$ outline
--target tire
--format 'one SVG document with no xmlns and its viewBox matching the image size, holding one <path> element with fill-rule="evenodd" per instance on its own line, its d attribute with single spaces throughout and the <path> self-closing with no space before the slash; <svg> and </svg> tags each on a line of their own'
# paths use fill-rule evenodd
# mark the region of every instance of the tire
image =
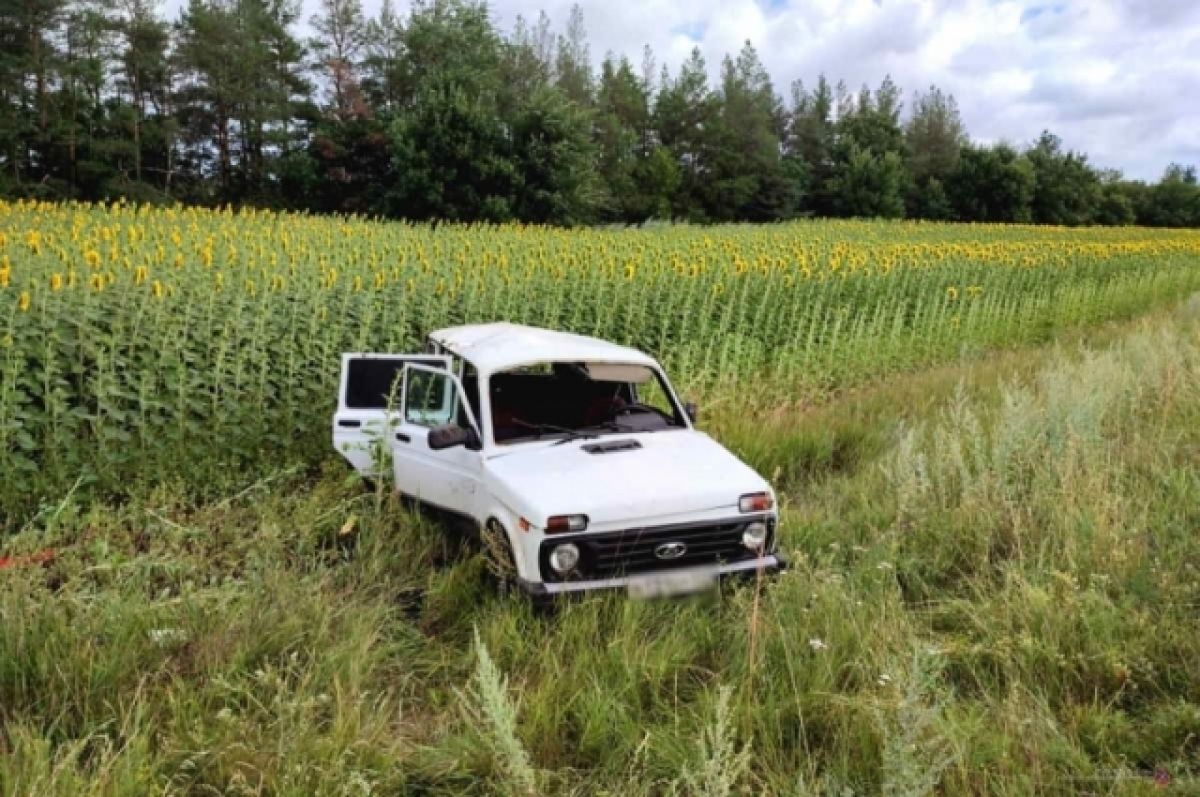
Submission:
<svg viewBox="0 0 1200 797">
<path fill-rule="evenodd" d="M 510 541 L 502 525 L 493 518 L 479 531 L 489 579 L 493 582 L 498 597 L 505 598 L 511 595 L 524 599 L 529 605 L 535 617 L 551 616 L 556 612 L 557 604 L 553 596 L 529 594 L 519 586 L 518 572 Z"/>
<path fill-rule="evenodd" d="M 516 584 L 518 572 L 510 541 L 503 526 L 495 518 L 489 519 L 480 532 L 481 542 L 489 576 L 496 586 L 497 591 L 502 597 L 519 591 Z"/>
</svg>

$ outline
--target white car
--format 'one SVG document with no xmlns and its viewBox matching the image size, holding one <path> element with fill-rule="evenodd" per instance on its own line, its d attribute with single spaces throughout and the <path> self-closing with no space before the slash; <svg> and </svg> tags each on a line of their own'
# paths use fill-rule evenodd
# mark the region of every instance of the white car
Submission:
<svg viewBox="0 0 1200 797">
<path fill-rule="evenodd" d="M 390 459 L 396 491 L 424 505 L 465 518 L 509 546 L 518 586 L 534 596 L 619 587 L 644 595 L 691 592 L 713 583 L 719 574 L 780 569 L 785 564 L 778 552 L 775 494 L 766 480 L 695 426 L 695 407 L 680 402 L 657 361 L 640 351 L 593 338 L 506 323 L 451 327 L 430 333 L 428 354 L 344 354 L 333 438 L 336 448 L 364 477 L 375 478 Z"/>
</svg>

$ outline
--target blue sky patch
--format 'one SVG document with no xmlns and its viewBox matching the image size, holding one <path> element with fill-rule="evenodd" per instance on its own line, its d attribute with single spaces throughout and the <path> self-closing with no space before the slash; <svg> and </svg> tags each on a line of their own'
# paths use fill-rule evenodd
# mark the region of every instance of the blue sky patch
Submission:
<svg viewBox="0 0 1200 797">
<path fill-rule="evenodd" d="M 1021 24 L 1026 24 L 1035 20 L 1044 15 L 1056 15 L 1062 13 L 1066 8 L 1066 3 L 1060 3 L 1056 4 L 1048 4 L 1034 5 L 1029 7 L 1024 10 L 1020 18 Z"/>
<path fill-rule="evenodd" d="M 674 26 L 671 30 L 672 33 L 690 38 L 692 40 L 698 42 L 703 39 L 707 30 L 707 22 L 700 20 Z"/>
</svg>

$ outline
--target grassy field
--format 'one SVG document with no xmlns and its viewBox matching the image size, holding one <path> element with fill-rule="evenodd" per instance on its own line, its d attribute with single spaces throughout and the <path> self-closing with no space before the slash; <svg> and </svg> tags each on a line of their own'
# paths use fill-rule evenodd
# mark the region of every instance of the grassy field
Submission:
<svg viewBox="0 0 1200 797">
<path fill-rule="evenodd" d="M 116 507 L 62 499 L 37 527 L 8 540 L 10 553 L 58 552 L 51 563 L 0 570 L 0 714 L 4 726 L 0 790 L 7 794 L 744 794 L 1137 794 L 1155 791 L 1154 775 L 1191 794 L 1200 765 L 1199 543 L 1200 303 L 1179 311 L 1100 330 L 1085 347 L 1076 339 L 909 375 L 803 414 L 719 414 L 713 424 L 736 449 L 811 463 L 781 481 L 789 499 L 782 542 L 796 566 L 774 582 L 727 589 L 713 602 L 646 604 L 611 595 L 584 598 L 544 617 L 490 592 L 479 555 L 450 549 L 441 530 L 406 515 L 386 496 L 363 493 L 332 465 L 315 479 L 285 472 L 217 501 L 194 505 L 171 483 Z"/>
<path fill-rule="evenodd" d="M 1200 298 L 1181 302 L 1200 281 L 1197 234 L 812 222 L 784 227 L 567 233 L 519 229 L 433 231 L 361 222 L 117 209 L 6 206 L 8 274 L 0 291 L 0 334 L 9 320 L 4 377 L 8 534 L 0 540 L 0 613 L 0 794 L 413 794 L 602 795 L 1099 794 L 1200 793 L 1200 541 Z M 582 597 L 546 615 L 492 591 L 481 556 L 354 479 L 324 445 L 331 394 L 317 351 L 410 345 L 418 327 L 510 309 L 516 318 L 590 331 L 605 322 L 569 316 L 573 293 L 541 270 L 463 303 L 437 300 L 438 271 L 489 239 L 512 258 L 554 245 L 599 251 L 644 252 L 631 275 L 615 272 L 608 302 L 644 296 L 643 326 L 613 324 L 627 339 L 663 354 L 704 405 L 704 427 L 770 477 L 783 497 L 782 543 L 794 567 L 776 580 L 728 587 L 708 601 L 641 604 L 616 595 Z M 335 282 L 202 299 L 233 266 L 187 261 L 167 280 L 134 258 L 92 288 L 86 258 L 71 285 L 54 247 L 72 252 L 111 226 L 132 251 L 171 261 L 172 229 L 186 255 L 213 229 L 252 230 L 275 241 L 311 228 L 310 257 L 319 258 L 322 236 L 393 236 L 395 246 L 431 255 L 421 314 L 390 335 L 382 319 L 315 322 L 322 295 L 362 313 L 372 306 L 346 267 Z M 806 267 L 745 273 L 737 319 L 677 312 L 659 324 L 649 307 L 735 279 L 743 253 L 768 244 L 812 248 Z M 270 420 L 321 424 L 276 440 L 252 423 L 246 441 L 229 437 L 253 397 Z M 705 248 L 709 237 L 721 254 L 698 276 L 669 279 L 671 252 Z M 920 245 L 929 265 L 878 267 L 885 249 Z M 754 321 L 773 300 L 794 315 L 765 337 Z M 780 365 L 743 343 L 760 333 L 793 360 Z M 107 378 L 76 380 L 72 356 L 109 367 Z M 829 277 L 835 257 L 864 258 L 854 275 Z M 25 374 L 50 362 L 60 375 L 35 388 Z M 300 318 L 322 337 L 276 334 Z M 294 345 L 288 368 L 255 370 Z M 195 467 L 161 467 L 173 449 Z M 183 398 L 164 389 L 188 370 Z M 11 467 L 19 456 L 37 460 L 37 472 Z M 532 309 L 559 296 L 559 315 Z M 654 344 L 689 339 L 683 353 Z"/>
</svg>

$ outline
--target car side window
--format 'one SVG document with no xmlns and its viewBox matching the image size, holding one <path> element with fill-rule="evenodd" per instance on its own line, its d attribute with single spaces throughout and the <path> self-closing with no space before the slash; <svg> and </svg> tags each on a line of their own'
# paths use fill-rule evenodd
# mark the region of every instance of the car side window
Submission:
<svg viewBox="0 0 1200 797">
<path fill-rule="evenodd" d="M 457 394 L 452 385 L 449 375 L 417 370 L 408 370 L 405 388 L 404 418 L 406 422 L 431 428 L 447 424 L 458 414 Z"/>
<path fill-rule="evenodd" d="M 449 374 L 409 369 L 405 386 L 404 418 L 407 423 L 432 428 L 452 423 L 465 429 L 474 427 L 470 413 L 475 407 L 470 408 Z M 470 387 L 463 385 L 464 389 L 470 391 Z M 477 385 L 477 379 L 472 385 Z"/>
<path fill-rule="evenodd" d="M 405 361 L 397 359 L 371 359 L 363 358 L 350 361 L 347 376 L 345 400 L 346 407 L 350 409 L 386 409 L 399 401 L 399 376 L 405 365 Z"/>
<path fill-rule="evenodd" d="M 636 397 L 639 404 L 655 408 L 669 418 L 673 418 L 676 413 L 673 405 L 662 385 L 655 379 L 651 379 L 646 382 L 636 386 Z"/>
</svg>

